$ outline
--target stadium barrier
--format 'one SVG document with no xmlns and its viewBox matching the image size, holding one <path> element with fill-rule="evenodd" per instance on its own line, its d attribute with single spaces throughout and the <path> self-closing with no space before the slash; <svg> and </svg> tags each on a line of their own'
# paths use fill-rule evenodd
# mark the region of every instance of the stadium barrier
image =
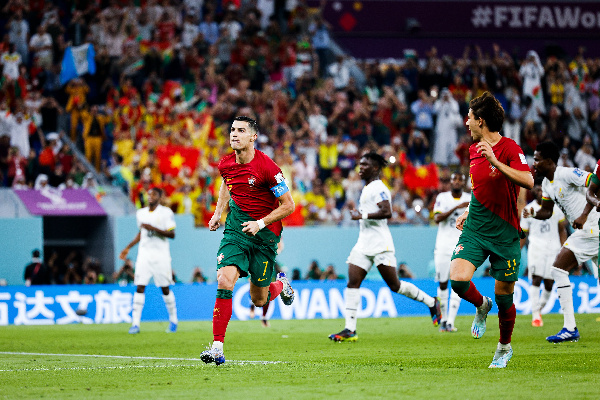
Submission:
<svg viewBox="0 0 600 400">
<path fill-rule="evenodd" d="M 131 323 L 132 300 L 135 286 L 103 285 L 65 285 L 61 286 L 12 286 L 0 288 L 0 325 L 45 325 L 82 323 L 86 324 L 101 323 Z M 268 309 L 270 319 L 288 319 L 342 318 L 344 310 L 344 292 L 346 281 L 294 281 L 293 286 L 297 295 L 292 306 L 284 306 L 279 298 Z M 412 316 L 429 316 L 428 308 L 420 303 L 394 293 L 382 281 L 365 281 L 361 289 L 362 304 L 358 314 L 358 318 Z M 176 284 L 172 288 L 177 300 L 178 316 L 180 320 L 211 320 L 217 284 Z M 574 290 L 574 308 L 579 313 L 600 313 L 600 297 L 597 281 L 592 277 L 571 277 Z M 143 321 L 165 321 L 169 318 L 159 288 L 150 285 L 146 291 L 146 301 L 142 316 Z M 233 320 L 249 320 L 249 284 L 240 282 L 233 295 Z M 518 314 L 530 314 L 529 281 L 519 280 L 515 287 L 515 304 Z M 483 294 L 492 295 L 494 288 L 494 280 L 490 278 L 477 278 L 474 282 Z M 560 308 L 555 289 L 542 313 L 558 313 Z M 415 284 L 431 295 L 436 292 L 436 283 L 430 280 L 415 280 Z M 473 314 L 474 308 L 463 300 L 458 314 Z M 495 305 L 492 312 L 498 311 Z"/>
</svg>

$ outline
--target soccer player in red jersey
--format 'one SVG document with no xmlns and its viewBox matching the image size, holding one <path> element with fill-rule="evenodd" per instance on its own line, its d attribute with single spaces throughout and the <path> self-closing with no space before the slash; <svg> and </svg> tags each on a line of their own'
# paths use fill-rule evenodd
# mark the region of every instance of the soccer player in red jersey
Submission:
<svg viewBox="0 0 600 400">
<path fill-rule="evenodd" d="M 229 207 L 223 237 L 217 255 L 217 278 L 218 286 L 213 316 L 213 332 L 214 340 L 211 348 L 202 352 L 201 359 L 206 363 L 214 363 L 218 365 L 224 363 L 223 343 L 228 323 L 232 315 L 232 296 L 234 287 L 239 277 L 250 276 L 250 297 L 255 306 L 261 307 L 281 294 L 281 298 L 284 304 L 289 305 L 293 302 L 294 292 L 284 273 L 279 273 L 275 281 L 272 279 L 275 272 L 275 260 L 282 230 L 281 220 L 293 212 L 295 205 L 280 168 L 264 153 L 254 148 L 258 133 L 256 121 L 246 116 L 238 116 L 233 121 L 230 132 L 230 144 L 234 152 L 224 157 L 218 164 L 219 171 L 223 179 L 215 211 L 209 222 L 209 228 L 212 232 L 219 227 L 222 213 Z"/>
<path fill-rule="evenodd" d="M 471 281 L 475 271 L 489 256 L 491 267 L 491 274 L 495 279 L 495 297 L 498 308 L 500 339 L 490 368 L 505 368 L 512 355 L 511 338 L 515 322 L 516 310 L 513 301 L 514 285 L 518 278 L 520 259 L 520 231 L 517 204 L 520 187 L 532 189 L 534 181 L 522 149 L 511 139 L 503 137 L 500 133 L 504 119 L 504 111 L 500 103 L 488 91 L 471 101 L 467 124 L 475 143 L 470 146 L 470 177 L 472 185 L 472 195 L 470 204 L 465 211 L 457 220 L 457 228 L 463 231 L 452 256 L 450 276 L 452 288 L 459 296 L 477 307 L 476 315 L 471 328 L 472 336 L 476 339 L 482 337 L 486 329 L 486 317 L 492 306 L 491 298 L 482 296 Z"/>
</svg>

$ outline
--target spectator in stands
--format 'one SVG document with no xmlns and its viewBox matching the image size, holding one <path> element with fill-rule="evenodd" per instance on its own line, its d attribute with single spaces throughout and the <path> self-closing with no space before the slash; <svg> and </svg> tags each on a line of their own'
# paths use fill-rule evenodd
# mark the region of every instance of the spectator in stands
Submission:
<svg viewBox="0 0 600 400">
<path fill-rule="evenodd" d="M 339 279 L 334 267 L 333 264 L 329 264 L 324 271 L 321 276 L 321 280 L 335 280 Z"/>
<path fill-rule="evenodd" d="M 131 259 L 127 258 L 124 263 L 119 270 L 113 274 L 113 281 L 121 286 L 125 286 L 130 284 L 134 282 L 134 271 L 133 262 Z"/>
<path fill-rule="evenodd" d="M 40 256 L 40 251 L 36 249 L 32 251 L 32 258 L 31 263 L 26 266 L 24 274 L 25 286 L 37 285 L 47 285 L 51 284 L 51 278 L 49 269 Z"/>
<path fill-rule="evenodd" d="M 200 267 L 196 267 L 193 271 L 191 282 L 194 283 L 204 283 L 208 282 L 206 277 L 203 273 Z"/>
<path fill-rule="evenodd" d="M 456 164 L 457 160 L 454 151 L 458 143 L 458 128 L 463 126 L 463 120 L 459 113 L 459 107 L 458 102 L 456 102 L 447 88 L 441 89 L 440 97 L 434 102 L 433 111 L 437 118 L 435 128 L 434 154 L 433 161 L 438 164 L 445 166 L 451 164 Z"/>
<path fill-rule="evenodd" d="M 584 138 L 583 143 L 575 155 L 574 160 L 577 167 L 582 170 L 589 172 L 593 172 L 596 165 L 597 158 L 593 156 L 593 149 L 591 137 L 587 135 Z"/>
<path fill-rule="evenodd" d="M 433 118 L 434 110 L 433 105 L 434 99 L 430 96 L 422 89 L 418 91 L 418 99 L 411 104 L 411 111 L 414 116 L 415 124 L 416 129 L 420 130 L 425 135 L 426 139 L 430 139 L 434 127 Z"/>
<path fill-rule="evenodd" d="M 398 277 L 401 279 L 414 279 L 414 273 L 411 271 L 406 262 L 402 261 L 401 261 L 398 266 Z"/>
<path fill-rule="evenodd" d="M 86 158 L 94 165 L 97 171 L 100 171 L 101 159 L 102 144 L 106 137 L 106 129 L 105 127 L 110 117 L 104 114 L 104 108 L 102 112 L 98 106 L 95 105 L 91 107 L 90 112 L 84 111 L 81 115 L 81 119 L 83 123 L 83 135 Z"/>
<path fill-rule="evenodd" d="M 48 68 L 52 65 L 53 59 L 53 51 L 52 53 L 53 44 L 52 37 L 46 31 L 45 25 L 38 26 L 35 34 L 31 36 L 29 43 L 29 48 L 32 53 L 32 56 L 38 59 L 38 65 L 43 68 Z"/>
<path fill-rule="evenodd" d="M 314 259 L 309 266 L 308 272 L 307 273 L 305 279 L 310 280 L 319 280 L 324 272 L 320 269 L 318 262 Z"/>
</svg>

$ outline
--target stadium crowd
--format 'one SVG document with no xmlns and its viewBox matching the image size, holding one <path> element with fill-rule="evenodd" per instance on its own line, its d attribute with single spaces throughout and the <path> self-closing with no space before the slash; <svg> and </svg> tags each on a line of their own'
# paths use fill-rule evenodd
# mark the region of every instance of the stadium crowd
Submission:
<svg viewBox="0 0 600 400">
<path fill-rule="evenodd" d="M 310 8 L 301 0 L 291 8 L 261 9 L 257 0 L 140 1 L 51 1 L 8 0 L 1 10 L 0 79 L 0 185 L 38 188 L 45 184 L 58 187 L 89 187 L 98 192 L 102 189 L 66 143 L 77 145 L 97 170 L 128 194 L 137 207 L 146 206 L 148 189 L 161 186 L 174 213 L 193 213 L 197 226 L 205 226 L 213 212 L 221 180 L 215 165 L 229 151 L 228 132 L 232 117 L 245 114 L 259 120 L 258 148 L 274 159 L 291 185 L 297 210 L 283 222 L 288 225 L 351 224 L 349 210 L 357 204 L 362 184 L 354 168 L 361 153 L 374 149 L 391 162 L 383 177 L 392 191 L 393 223 L 429 224 L 435 194 L 448 189 L 450 172 L 458 168 L 467 171 L 470 139 L 464 123 L 470 99 L 488 90 L 503 103 L 507 118 L 502 133 L 518 142 L 529 157 L 539 142 L 551 139 L 563 148 L 560 163 L 590 170 L 598 159 L 600 119 L 600 58 L 587 58 L 584 47 L 541 56 L 530 50 L 523 59 L 496 46 L 490 49 L 468 46 L 461 57 L 452 57 L 433 47 L 424 55 L 407 49 L 403 60 L 356 60 L 331 52 L 329 24 L 321 18 L 320 8 Z M 96 72 L 61 83 L 61 66 L 69 46 L 93 45 Z"/>
</svg>

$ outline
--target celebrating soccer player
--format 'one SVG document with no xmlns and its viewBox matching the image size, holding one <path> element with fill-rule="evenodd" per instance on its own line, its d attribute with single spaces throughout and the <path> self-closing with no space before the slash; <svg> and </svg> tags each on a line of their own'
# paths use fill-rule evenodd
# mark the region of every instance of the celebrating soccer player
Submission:
<svg viewBox="0 0 600 400">
<path fill-rule="evenodd" d="M 513 301 L 514 285 L 518 278 L 520 259 L 520 230 L 518 216 L 517 201 L 520 187 L 531 189 L 533 185 L 533 178 L 522 150 L 513 140 L 501 136 L 499 132 L 502 127 L 504 119 L 504 111 L 500 103 L 487 91 L 480 96 L 471 100 L 467 124 L 475 143 L 469 147 L 470 159 L 470 177 L 472 185 L 472 194 L 470 204 L 457 221 L 457 228 L 463 230 L 452 257 L 450 276 L 452 289 L 461 297 L 477 307 L 477 311 L 471 329 L 472 336 L 476 339 L 481 338 L 485 332 L 487 315 L 492 307 L 492 299 L 481 295 L 471 280 L 475 271 L 489 256 L 491 267 L 491 274 L 495 279 L 495 298 L 498 308 L 500 339 L 490 368 L 505 368 L 513 353 L 511 341 L 516 315 L 516 310 Z"/>
<path fill-rule="evenodd" d="M 387 225 L 387 219 L 392 216 L 390 200 L 391 196 L 390 191 L 380 179 L 381 170 L 387 163 L 383 157 L 375 153 L 368 153 L 362 156 L 359 166 L 359 176 L 364 180 L 366 184 L 361 193 L 358 210 L 351 210 L 352 219 L 360 221 L 359 237 L 347 260 L 349 278 L 345 295 L 345 329 L 338 333 L 329 335 L 330 339 L 337 342 L 346 341 L 356 341 L 358 337 L 356 332 L 357 314 L 361 301 L 360 286 L 373 264 L 377 265 L 380 274 L 391 290 L 423 303 L 429 307 L 434 326 L 438 326 L 440 319 L 440 308 L 438 299 L 430 296 L 411 283 L 404 281 L 399 281 L 396 266 L 395 249 L 390 230 Z"/>
<path fill-rule="evenodd" d="M 178 323 L 175 296 L 168 286 L 173 284 L 170 249 L 168 239 L 174 239 L 176 226 L 172 210 L 159 204 L 162 193 L 161 188 L 152 188 L 149 192 L 149 206 L 138 210 L 136 214 L 137 225 L 140 230 L 136 236 L 120 254 L 120 259 L 125 260 L 130 249 L 139 242 L 138 253 L 134 273 L 134 284 L 138 286 L 133 298 L 132 325 L 129 330 L 130 335 L 140 333 L 140 324 L 142 311 L 145 303 L 145 288 L 153 276 L 156 286 L 161 287 L 165 304 L 167 308 L 170 323 L 167 332 L 176 332 Z"/>
<path fill-rule="evenodd" d="M 553 344 L 568 341 L 578 341 L 580 337 L 575 320 L 571 282 L 569 278 L 569 271 L 588 260 L 592 260 L 597 264 L 599 241 L 598 234 L 594 232 L 598 227 L 598 222 L 600 215 L 591 204 L 586 201 L 586 186 L 589 186 L 593 174 L 574 168 L 558 167 L 559 151 L 558 147 L 552 142 L 544 142 L 537 145 L 534 155 L 534 168 L 537 175 L 544 177 L 542 184 L 542 206 L 539 211 L 531 210 L 526 210 L 533 218 L 543 220 L 548 219 L 552 216 L 555 203 L 559 206 L 567 219 L 575 230 L 567 239 L 557 256 L 551 269 L 564 318 L 563 328 L 555 335 L 550 336 L 545 339 Z"/>
<path fill-rule="evenodd" d="M 232 295 L 234 287 L 239 277 L 250 276 L 250 296 L 254 306 L 261 307 L 281 294 L 283 304 L 290 305 L 294 299 L 294 292 L 283 271 L 278 274 L 276 280 L 272 282 L 277 252 L 277 245 L 280 240 L 282 229 L 281 220 L 293 212 L 295 205 L 280 168 L 264 153 L 254 148 L 258 133 L 256 121 L 246 116 L 238 116 L 233 121 L 230 132 L 230 145 L 234 152 L 224 157 L 219 163 L 218 167 L 223 180 L 220 190 L 215 212 L 209 222 L 209 228 L 212 232 L 219 227 L 222 213 L 229 206 L 223 238 L 217 253 L 217 276 L 218 286 L 213 316 L 213 332 L 214 340 L 211 348 L 201 352 L 201 359 L 206 363 L 221 364 L 225 362 L 223 344 L 227 326 L 232 315 Z"/>
</svg>

